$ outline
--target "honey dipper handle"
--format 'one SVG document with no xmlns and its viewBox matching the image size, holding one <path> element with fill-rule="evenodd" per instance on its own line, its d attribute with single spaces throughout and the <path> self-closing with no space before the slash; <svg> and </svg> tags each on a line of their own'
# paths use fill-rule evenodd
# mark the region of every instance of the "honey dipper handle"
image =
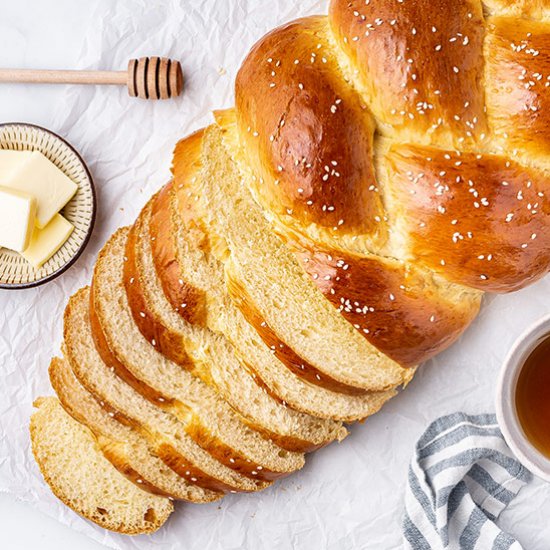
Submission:
<svg viewBox="0 0 550 550">
<path fill-rule="evenodd" d="M 119 85 L 126 85 L 127 81 L 127 71 L 88 71 L 66 70 L 45 70 L 23 69 L 0 69 L 0 82 L 31 83 L 77 84 L 96 84 Z"/>
<path fill-rule="evenodd" d="M 171 59 L 156 57 L 141 57 L 143 58 L 130 60 L 126 71 L 50 70 L 16 69 L 0 69 L 0 82 L 33 83 L 78 84 L 113 85 L 126 85 L 130 96 L 145 99 L 165 99 L 178 96 L 181 92 L 183 87 L 183 75 L 180 63 Z"/>
</svg>

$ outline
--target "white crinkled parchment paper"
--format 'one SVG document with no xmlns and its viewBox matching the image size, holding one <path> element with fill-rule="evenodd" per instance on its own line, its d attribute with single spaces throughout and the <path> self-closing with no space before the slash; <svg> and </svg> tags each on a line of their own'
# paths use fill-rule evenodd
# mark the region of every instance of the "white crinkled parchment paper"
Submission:
<svg viewBox="0 0 550 550">
<path fill-rule="evenodd" d="M 146 102 L 128 98 L 124 89 L 63 87 L 38 93 L 17 87 L 0 90 L 0 112 L 10 120 L 10 97 L 21 113 L 21 101 L 32 97 L 27 122 L 48 121 L 49 127 L 67 138 L 79 149 L 91 169 L 98 191 L 99 213 L 92 241 L 76 265 L 60 278 L 39 289 L 19 292 L 0 291 L 0 491 L 5 491 L 110 547 L 120 549 L 171 548 L 208 549 L 272 548 L 391 549 L 401 547 L 400 523 L 404 483 L 415 440 L 433 418 L 459 409 L 472 413 L 494 411 L 493 394 L 498 370 L 511 343 L 528 324 L 550 311 L 550 278 L 516 294 L 488 298 L 479 317 L 457 345 L 423 367 L 408 389 L 367 422 L 354 428 L 348 440 L 315 453 L 301 472 L 256 495 L 230 495 L 220 503 L 197 505 L 179 503 L 170 521 L 155 535 L 130 538 L 107 533 L 76 515 L 51 496 L 31 456 L 27 427 L 34 397 L 52 393 L 46 375 L 50 357 L 58 352 L 62 333 L 62 313 L 70 294 L 89 281 L 96 253 L 116 227 L 131 223 L 149 196 L 168 180 L 172 149 L 177 139 L 210 122 L 212 109 L 231 106 L 234 78 L 239 64 L 251 45 L 267 31 L 290 19 L 327 10 L 325 1 L 268 0 L 120 1 L 99 0 L 86 6 L 79 24 L 84 30 L 80 43 L 63 44 L 63 33 L 56 32 L 49 47 L 53 58 L 74 60 L 80 68 L 123 68 L 130 57 L 157 54 L 181 59 L 186 78 L 185 94 L 177 100 L 162 102 Z M 550 486 L 534 480 L 502 516 L 501 524 L 531 550 L 547 550 L 550 546 Z M 27 4 L 36 22 L 0 19 L 0 58 L 7 67 L 6 47 L 25 48 L 24 62 L 47 65 L 50 60 L 40 56 L 35 32 L 47 35 L 53 16 L 63 20 L 62 4 L 74 17 L 78 3 L 45 3 L 35 0 Z"/>
</svg>

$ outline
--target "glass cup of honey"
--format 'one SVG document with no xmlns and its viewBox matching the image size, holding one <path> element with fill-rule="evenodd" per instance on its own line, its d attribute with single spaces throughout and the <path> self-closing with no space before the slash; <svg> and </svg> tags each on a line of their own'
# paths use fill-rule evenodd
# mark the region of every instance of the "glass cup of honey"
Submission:
<svg viewBox="0 0 550 550">
<path fill-rule="evenodd" d="M 496 409 L 499 425 L 507 443 L 521 463 L 533 473 L 546 481 L 550 481 L 550 316 L 547 316 L 529 328 L 514 344 L 505 361 L 500 374 L 496 397 Z"/>
</svg>

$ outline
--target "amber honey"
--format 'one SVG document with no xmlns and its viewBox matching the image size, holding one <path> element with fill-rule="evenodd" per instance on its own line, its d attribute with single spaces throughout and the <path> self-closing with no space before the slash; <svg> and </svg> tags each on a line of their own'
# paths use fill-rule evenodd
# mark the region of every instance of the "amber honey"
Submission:
<svg viewBox="0 0 550 550">
<path fill-rule="evenodd" d="M 517 384 L 515 397 L 517 414 L 525 435 L 536 448 L 550 459 L 550 335 L 547 335 L 543 341 L 530 353 L 520 372 Z"/>
</svg>

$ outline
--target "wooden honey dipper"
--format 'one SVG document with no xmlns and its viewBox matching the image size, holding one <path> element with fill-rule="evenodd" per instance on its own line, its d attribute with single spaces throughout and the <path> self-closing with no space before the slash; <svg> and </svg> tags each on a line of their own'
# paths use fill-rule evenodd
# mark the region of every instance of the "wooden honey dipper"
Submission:
<svg viewBox="0 0 550 550">
<path fill-rule="evenodd" d="M 180 95 L 183 87 L 183 75 L 180 63 L 171 59 L 156 57 L 144 57 L 137 59 L 131 59 L 128 64 L 127 71 L 98 71 L 76 70 L 44 70 L 22 69 L 0 69 L 0 82 L 21 82 L 67 84 L 126 85 L 130 96 L 145 99 L 167 99 Z"/>
</svg>

